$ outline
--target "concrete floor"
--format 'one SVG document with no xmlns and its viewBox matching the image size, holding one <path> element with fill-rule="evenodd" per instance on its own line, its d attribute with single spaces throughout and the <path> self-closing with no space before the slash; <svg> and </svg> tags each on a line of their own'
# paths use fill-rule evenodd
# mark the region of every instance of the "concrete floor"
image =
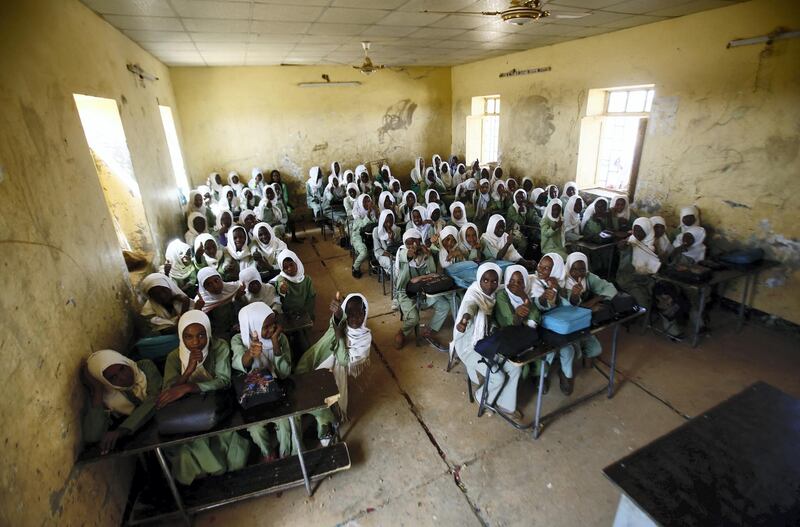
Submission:
<svg viewBox="0 0 800 527">
<path fill-rule="evenodd" d="M 366 526 L 371 525 L 536 525 L 611 525 L 619 496 L 601 469 L 759 379 L 766 381 L 800 398 L 799 338 L 784 331 L 751 324 L 736 334 L 733 315 L 718 310 L 712 313 L 713 336 L 703 339 L 696 350 L 635 329 L 621 334 L 617 391 L 613 400 L 600 396 L 548 423 L 542 436 L 534 442 L 530 434 L 515 430 L 496 416 L 476 417 L 477 406 L 468 402 L 463 366 L 445 373 L 447 356 L 430 348 L 407 344 L 403 350 L 394 350 L 392 343 L 400 321 L 374 277 L 351 278 L 349 253 L 329 241 L 323 243 L 317 230 L 301 245 L 292 245 L 314 281 L 317 293 L 315 337 L 324 331 L 328 322 L 328 305 L 335 292 L 362 292 L 370 302 L 369 325 L 373 334 L 372 366 L 350 385 L 350 420 L 341 430 L 351 452 L 352 468 L 320 482 L 311 498 L 301 488 L 228 506 L 199 516 L 196 525 Z M 594 369 L 577 369 L 576 390 L 570 399 L 561 395 L 556 380 L 545 400 L 545 412 L 606 383 L 606 379 Z M 526 420 L 533 416 L 532 384 L 529 380 L 521 389 L 520 399 Z M 448 342 L 452 324 L 448 322 L 440 338 Z M 611 347 L 606 334 L 602 339 L 606 352 Z"/>
</svg>

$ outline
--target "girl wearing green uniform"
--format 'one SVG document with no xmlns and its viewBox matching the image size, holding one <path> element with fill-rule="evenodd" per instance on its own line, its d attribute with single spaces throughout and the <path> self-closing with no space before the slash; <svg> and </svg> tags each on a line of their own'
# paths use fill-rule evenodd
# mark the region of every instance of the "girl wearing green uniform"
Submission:
<svg viewBox="0 0 800 527">
<path fill-rule="evenodd" d="M 195 309 L 199 309 L 208 315 L 210 323 L 215 335 L 222 339 L 229 339 L 233 333 L 233 326 L 237 323 L 235 301 L 245 295 L 245 286 L 239 282 L 225 282 L 218 272 L 211 268 L 202 268 L 198 274 L 199 289 L 198 297 L 195 301 Z"/>
<path fill-rule="evenodd" d="M 167 247 L 165 254 L 165 262 L 163 268 L 163 273 L 171 278 L 187 296 L 192 297 L 196 294 L 197 288 L 197 269 L 192 262 L 192 250 L 191 246 L 178 240 L 173 240 Z"/>
<path fill-rule="evenodd" d="M 356 254 L 352 269 L 352 276 L 359 279 L 362 275 L 361 268 L 362 263 L 369 257 L 368 249 L 362 236 L 362 231 L 369 225 L 377 222 L 377 216 L 373 206 L 372 200 L 368 194 L 360 194 L 355 202 L 352 215 L 353 219 L 350 229 L 350 239 L 351 245 Z"/>
<path fill-rule="evenodd" d="M 542 253 L 557 253 L 562 259 L 566 257 L 564 225 L 560 200 L 553 199 L 548 203 L 545 214 L 540 223 L 541 229 L 541 249 Z"/>
</svg>

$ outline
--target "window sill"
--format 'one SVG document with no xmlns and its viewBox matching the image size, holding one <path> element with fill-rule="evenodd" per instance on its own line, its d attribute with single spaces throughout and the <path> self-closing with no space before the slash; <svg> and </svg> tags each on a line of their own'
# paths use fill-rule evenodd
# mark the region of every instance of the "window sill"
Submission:
<svg viewBox="0 0 800 527">
<path fill-rule="evenodd" d="M 581 193 L 584 193 L 593 196 L 606 198 L 610 200 L 614 198 L 622 196 L 629 197 L 627 191 L 614 190 L 601 187 L 594 187 L 592 188 L 581 189 Z"/>
</svg>

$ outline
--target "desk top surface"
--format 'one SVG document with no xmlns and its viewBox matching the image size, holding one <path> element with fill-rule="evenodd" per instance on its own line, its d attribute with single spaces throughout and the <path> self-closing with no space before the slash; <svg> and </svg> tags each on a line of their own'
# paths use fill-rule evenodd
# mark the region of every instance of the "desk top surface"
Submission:
<svg viewBox="0 0 800 527">
<path fill-rule="evenodd" d="M 727 269 L 713 270 L 710 280 L 700 283 L 690 282 L 663 275 L 659 273 L 655 276 L 659 280 L 670 282 L 683 286 L 698 288 L 727 282 L 748 275 L 757 273 L 765 269 L 780 266 L 779 262 L 771 260 L 764 260 L 759 263 L 747 266 L 731 266 Z"/>
<path fill-rule="evenodd" d="M 291 376 L 292 383 L 284 400 L 279 403 L 264 405 L 244 410 L 233 399 L 234 411 L 217 426 L 208 432 L 162 436 L 158 432 L 156 421 L 152 419 L 132 436 L 120 440 L 116 449 L 108 454 L 102 456 L 97 445 L 90 446 L 79 455 L 77 463 L 86 463 L 108 458 L 133 455 L 162 447 L 174 446 L 194 440 L 248 427 L 254 424 L 272 422 L 288 417 L 327 407 L 337 402 L 339 393 L 333 374 L 327 370 L 316 370 L 310 373 Z M 235 398 L 231 390 L 231 398 Z"/>
<path fill-rule="evenodd" d="M 661 525 L 800 525 L 800 401 L 763 382 L 757 382 L 729 399 L 604 469 L 604 473 L 649 516 Z"/>
</svg>

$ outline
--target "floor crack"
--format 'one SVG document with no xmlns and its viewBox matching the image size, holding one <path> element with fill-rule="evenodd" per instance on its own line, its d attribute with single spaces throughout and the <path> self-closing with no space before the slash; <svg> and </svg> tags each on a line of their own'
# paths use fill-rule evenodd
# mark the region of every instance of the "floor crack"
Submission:
<svg viewBox="0 0 800 527">
<path fill-rule="evenodd" d="M 692 417 L 682 412 L 667 400 L 661 397 L 651 390 L 647 388 L 641 383 L 636 381 L 634 378 L 626 376 L 623 372 L 615 368 L 618 375 L 634 385 L 664 405 L 685 420 L 690 420 Z M 610 365 L 598 357 L 597 360 L 606 366 L 610 371 Z"/>
</svg>

